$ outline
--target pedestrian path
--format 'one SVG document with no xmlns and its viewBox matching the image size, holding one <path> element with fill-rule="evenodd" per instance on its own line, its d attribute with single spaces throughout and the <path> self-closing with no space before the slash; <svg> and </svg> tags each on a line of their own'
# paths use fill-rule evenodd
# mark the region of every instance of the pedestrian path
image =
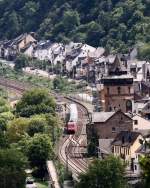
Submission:
<svg viewBox="0 0 150 188">
<path fill-rule="evenodd" d="M 56 169 L 54 165 L 53 161 L 47 161 L 47 169 L 49 174 L 51 186 L 53 188 L 60 188 L 60 187 L 57 174 Z"/>
</svg>

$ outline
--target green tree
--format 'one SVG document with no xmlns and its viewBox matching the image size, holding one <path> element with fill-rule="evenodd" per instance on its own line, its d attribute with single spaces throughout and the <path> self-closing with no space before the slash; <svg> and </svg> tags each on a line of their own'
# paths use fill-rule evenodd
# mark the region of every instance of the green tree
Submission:
<svg viewBox="0 0 150 188">
<path fill-rule="evenodd" d="M 48 114 L 46 115 L 45 116 L 46 120 L 48 124 L 46 132 L 49 134 L 51 139 L 52 139 L 53 145 L 54 145 L 57 140 L 57 137 L 58 139 L 61 133 L 61 130 L 62 122 L 58 116 L 53 116 L 49 114 Z"/>
<path fill-rule="evenodd" d="M 127 187 L 127 183 L 125 182 L 124 177 L 125 167 L 120 159 L 110 156 L 104 160 L 100 160 L 98 159 L 94 160 L 88 169 L 88 171 L 84 174 L 80 175 L 79 180 L 81 181 L 77 184 L 77 188 L 81 188 L 85 187 L 92 188 L 123 188 Z"/>
<path fill-rule="evenodd" d="M 140 162 L 140 166 L 141 166 L 143 172 L 142 173 L 143 180 L 144 186 L 144 188 L 149 188 L 150 186 L 150 155 L 146 155 L 146 156 L 141 158 Z"/>
<path fill-rule="evenodd" d="M 37 168 L 37 175 L 41 177 L 43 177 L 46 169 L 46 161 L 53 158 L 54 154 L 51 142 L 49 136 L 45 134 L 35 134 L 34 137 L 31 138 L 28 146 L 27 153 L 28 158 L 32 167 Z"/>
<path fill-rule="evenodd" d="M 34 1 L 30 0 L 0 0 L 0 38 L 2 39 L 6 38 L 11 39 L 15 37 L 23 32 L 27 32 L 34 31 L 37 33 L 39 38 L 48 39 L 52 41 L 68 43 L 66 42 L 73 40 L 81 42 L 80 40 L 96 47 L 100 45 L 107 47 L 111 44 L 110 48 L 121 51 L 119 50 L 127 51 L 127 47 L 132 47 L 138 43 L 136 42 L 144 42 L 148 43 L 150 40 L 150 21 L 149 6 L 150 8 L 149 0 L 128 0 L 124 1 L 120 0 L 107 0 L 103 1 L 95 0 L 75 0 L 77 1 L 71 0 L 38 0 Z M 115 40 L 112 35 L 112 31 L 116 31 Z M 91 23 L 94 19 L 95 24 L 91 27 Z M 119 29 L 118 28 L 119 25 L 124 26 Z M 116 42 L 119 40 L 119 43 Z"/>
<path fill-rule="evenodd" d="M 26 135 L 26 131 L 29 123 L 29 120 L 25 118 L 19 118 L 15 119 L 9 123 L 7 132 L 6 133 L 8 137 L 9 142 L 11 143 L 15 143 L 22 139 L 23 136 Z"/>
<path fill-rule="evenodd" d="M 27 161 L 23 154 L 20 152 L 16 150 L 12 149 L 6 149 L 4 150 L 0 150 L 0 187 L 3 188 L 10 188 L 8 187 L 15 188 L 24 188 L 25 184 L 25 177 L 26 179 L 25 173 L 25 169 L 27 162 Z"/>
<path fill-rule="evenodd" d="M 46 132 L 46 129 L 48 126 L 47 122 L 45 118 L 40 116 L 34 116 L 36 117 L 31 117 L 27 128 L 27 132 L 30 136 L 34 136 L 35 133 L 42 133 Z"/>
<path fill-rule="evenodd" d="M 148 61 L 150 60 L 150 44 L 148 43 L 146 44 L 145 44 L 139 47 L 139 54 L 138 55 L 140 59 Z"/>
<path fill-rule="evenodd" d="M 76 29 L 74 28 L 80 24 L 80 19 L 79 15 L 77 11 L 66 11 L 64 14 L 63 18 L 63 22 L 62 20 L 64 26 L 65 32 L 72 31 L 70 30 Z"/>
<path fill-rule="evenodd" d="M 3 18 L 5 19 L 2 21 L 6 23 L 3 29 L 4 29 L 5 32 L 5 28 L 7 30 L 6 33 L 6 37 L 10 38 L 14 36 L 13 35 L 17 36 L 18 32 L 19 33 L 21 29 L 20 20 L 21 22 L 20 17 L 15 10 L 11 10 L 11 11 L 9 14 L 7 11 Z M 10 28 L 8 31 L 7 28 L 10 27 Z"/>
<path fill-rule="evenodd" d="M 146 188 L 150 187 L 150 156 L 149 152 L 146 152 L 149 150 L 150 146 L 150 142 L 145 138 L 146 139 L 140 140 L 141 145 L 143 146 L 146 154 L 140 158 L 140 166 L 142 170 L 142 176 L 143 180 L 144 188 Z"/>
<path fill-rule="evenodd" d="M 9 147 L 8 138 L 4 131 L 1 131 L 0 129 L 0 149 L 6 148 Z"/>
<path fill-rule="evenodd" d="M 20 54 L 16 59 L 14 62 L 15 66 L 14 65 L 15 70 L 23 70 L 21 69 L 29 65 L 29 59 L 26 55 L 22 54 Z"/>
<path fill-rule="evenodd" d="M 62 78 L 60 77 L 56 77 L 55 79 L 54 77 L 53 84 L 54 89 L 58 89 L 62 90 L 64 86 L 64 83 Z"/>
<path fill-rule="evenodd" d="M 55 102 L 53 98 L 53 97 L 50 96 L 47 90 L 39 89 L 32 89 L 32 90 L 25 92 L 22 97 L 21 100 L 17 103 L 16 108 L 16 113 L 21 116 L 24 117 L 30 117 L 32 115 L 37 114 L 52 113 L 54 116 L 55 112 Z"/>
<path fill-rule="evenodd" d="M 7 122 L 4 118 L 0 117 L 0 148 L 4 148 L 8 147 L 8 141 L 6 133 L 7 127 Z"/>
<path fill-rule="evenodd" d="M 7 102 L 4 98 L 0 97 L 0 113 L 6 112 L 10 111 L 10 107 Z"/>
<path fill-rule="evenodd" d="M 104 35 L 105 32 L 101 26 L 102 25 L 100 25 L 94 21 L 93 21 L 89 23 L 88 26 L 87 35 L 86 42 L 89 43 L 94 46 L 99 46 L 99 42 L 100 38 Z"/>
</svg>

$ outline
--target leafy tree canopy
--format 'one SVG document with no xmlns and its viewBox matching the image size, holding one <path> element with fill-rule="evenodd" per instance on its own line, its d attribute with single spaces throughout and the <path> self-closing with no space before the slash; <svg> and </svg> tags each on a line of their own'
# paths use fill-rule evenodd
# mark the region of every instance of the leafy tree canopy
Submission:
<svg viewBox="0 0 150 188">
<path fill-rule="evenodd" d="M 149 37 L 150 29 L 150 4 L 149 0 L 128 0 L 124 1 L 118 0 L 101 0 L 103 1 L 95 0 L 75 0 L 35 0 L 37 1 L 29 0 L 0 0 L 0 38 L 7 38 L 9 39 L 15 37 L 23 32 L 33 31 L 37 32 L 39 38 L 44 38 L 49 39 L 52 41 L 63 41 L 67 42 L 71 40 L 77 41 L 81 41 L 95 46 L 103 46 L 109 48 L 115 49 L 121 51 L 126 51 L 128 46 L 132 46 L 138 42 L 150 42 L 150 35 Z"/>
<path fill-rule="evenodd" d="M 150 153 L 148 152 L 146 152 L 145 156 L 142 156 L 140 159 L 140 165 L 142 170 L 142 174 L 143 182 L 144 186 L 142 186 L 146 188 L 150 187 Z M 140 140 L 140 142 L 143 146 L 145 149 L 145 151 L 150 151 L 149 150 L 150 146 L 150 142 L 148 140 L 144 139 L 145 140 Z"/>
<path fill-rule="evenodd" d="M 127 187 L 127 185 L 124 179 L 125 166 L 124 166 L 119 158 L 116 158 L 111 156 L 103 160 L 94 160 L 90 166 L 87 172 L 79 177 L 80 181 L 77 186 L 77 188 L 81 188 L 85 187 L 92 188 L 123 188 Z"/>
<path fill-rule="evenodd" d="M 139 58 L 143 60 L 150 61 L 150 43 L 146 43 L 148 44 L 145 44 L 139 47 Z"/>
<path fill-rule="evenodd" d="M 38 114 L 50 113 L 54 114 L 55 112 L 55 102 L 53 98 L 48 94 L 48 91 L 40 89 L 32 89 L 32 90 L 25 92 L 22 97 L 20 101 L 17 103 L 16 108 L 16 113 L 21 116 L 24 117 L 30 117 L 31 115 Z"/>
<path fill-rule="evenodd" d="M 6 149 L 4 150 L 0 150 L 0 187 L 4 187 L 19 188 L 24 188 L 25 182 L 25 177 L 26 179 L 25 173 L 25 169 L 27 162 L 27 161 L 23 154 L 20 152 L 16 150 L 12 149 Z"/>
<path fill-rule="evenodd" d="M 44 173 L 46 169 L 46 161 L 49 159 L 53 159 L 54 154 L 51 142 L 49 136 L 45 134 L 35 134 L 34 137 L 31 138 L 28 144 L 27 153 L 28 158 L 32 167 L 36 167 L 37 168 L 37 172 L 39 176 L 44 176 Z"/>
<path fill-rule="evenodd" d="M 28 126 L 29 122 L 30 121 L 26 118 L 18 118 L 16 119 L 15 119 L 9 123 L 7 133 L 8 138 L 10 143 L 15 143 L 22 139 L 23 136 L 26 135 L 26 130 Z"/>
<path fill-rule="evenodd" d="M 150 187 L 150 156 L 146 156 L 142 158 L 141 157 L 140 164 L 143 171 L 143 174 L 142 172 L 145 187 L 146 188 Z"/>
<path fill-rule="evenodd" d="M 14 62 L 15 66 L 14 65 L 15 70 L 19 70 L 22 71 L 22 67 L 23 68 L 29 65 L 29 59 L 26 55 L 22 54 L 20 54 L 15 60 Z"/>
<path fill-rule="evenodd" d="M 38 116 L 31 117 L 27 128 L 27 132 L 29 135 L 30 136 L 34 136 L 35 133 L 44 133 L 45 131 L 45 134 L 48 126 L 48 124 L 45 118 L 37 115 Z"/>
</svg>

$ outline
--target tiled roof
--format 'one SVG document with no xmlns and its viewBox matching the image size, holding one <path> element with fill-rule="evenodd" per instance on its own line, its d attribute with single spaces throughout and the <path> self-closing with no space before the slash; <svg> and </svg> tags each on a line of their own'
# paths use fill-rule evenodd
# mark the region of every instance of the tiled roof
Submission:
<svg viewBox="0 0 150 188">
<path fill-rule="evenodd" d="M 112 145 L 122 146 L 126 146 L 127 147 L 133 144 L 137 138 L 141 133 L 137 132 L 129 131 L 121 131 L 116 137 L 112 143 Z"/>
<path fill-rule="evenodd" d="M 100 122 L 105 122 L 117 112 L 94 112 L 92 115 L 92 121 L 93 123 Z"/>
</svg>

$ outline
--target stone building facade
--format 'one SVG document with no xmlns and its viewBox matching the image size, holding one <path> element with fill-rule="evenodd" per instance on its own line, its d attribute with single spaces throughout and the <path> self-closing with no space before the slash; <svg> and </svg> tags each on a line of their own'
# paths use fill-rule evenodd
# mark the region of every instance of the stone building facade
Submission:
<svg viewBox="0 0 150 188">
<path fill-rule="evenodd" d="M 127 69 L 126 68 L 122 63 L 116 55 L 116 58 L 112 66 L 113 67 L 109 67 L 108 75 L 106 75 L 103 79 L 102 77 L 102 82 L 104 86 L 103 93 L 103 98 L 102 100 L 104 101 L 103 106 L 103 110 L 106 111 L 115 111 L 119 109 L 120 109 L 124 112 L 132 112 L 133 106 L 134 95 L 133 78 L 130 74 L 127 73 Z"/>
<path fill-rule="evenodd" d="M 133 126 L 132 119 L 127 115 L 120 110 L 116 111 L 118 112 L 97 112 L 93 113 L 92 118 L 92 122 L 91 124 L 87 124 L 86 128 L 87 136 L 87 140 L 90 140 L 93 135 L 96 135 L 98 139 L 112 139 L 116 137 L 116 135 L 122 131 L 131 131 L 133 130 Z"/>
</svg>

